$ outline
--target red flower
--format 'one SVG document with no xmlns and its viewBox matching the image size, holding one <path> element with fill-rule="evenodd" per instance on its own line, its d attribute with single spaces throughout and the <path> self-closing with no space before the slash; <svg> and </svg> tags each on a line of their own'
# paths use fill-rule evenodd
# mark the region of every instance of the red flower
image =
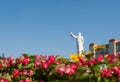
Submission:
<svg viewBox="0 0 120 82">
<path fill-rule="evenodd" d="M 113 54 L 111 54 L 106 57 L 109 63 L 117 62 L 117 59 L 115 55 Z"/>
<path fill-rule="evenodd" d="M 104 60 L 104 59 L 103 55 L 100 55 L 95 59 L 99 62 L 103 62 Z"/>
<path fill-rule="evenodd" d="M 91 59 L 87 62 L 90 62 L 88 63 L 93 65 L 97 63 L 96 60 L 96 59 L 92 58 L 94 59 Z"/>
<path fill-rule="evenodd" d="M 22 73 L 24 75 L 28 75 L 28 70 L 23 70 Z"/>
<path fill-rule="evenodd" d="M 61 65 L 56 67 L 56 72 L 57 70 L 58 74 L 63 75 L 64 74 L 65 66 L 64 64 Z"/>
<path fill-rule="evenodd" d="M 110 69 L 112 72 L 113 73 L 118 73 L 119 69 L 117 66 L 115 66 Z"/>
<path fill-rule="evenodd" d="M 48 69 L 48 64 L 46 63 L 43 64 L 44 69 Z"/>
<path fill-rule="evenodd" d="M 54 56 L 52 55 L 50 56 L 48 56 L 48 57 L 47 63 L 50 64 L 58 62 L 56 61 Z"/>
<path fill-rule="evenodd" d="M 0 82 L 11 82 L 7 80 L 8 79 L 0 78 Z"/>
<path fill-rule="evenodd" d="M 28 75 L 29 76 L 33 75 L 34 71 L 33 70 L 29 70 Z"/>
<path fill-rule="evenodd" d="M 22 57 L 17 58 L 16 62 L 18 63 L 22 62 L 22 61 L 24 58 L 24 56 L 20 56 Z"/>
<path fill-rule="evenodd" d="M 65 74 L 71 75 L 76 71 L 74 69 L 69 66 L 71 65 L 67 65 L 65 68 L 65 71 L 64 69 Z"/>
<path fill-rule="evenodd" d="M 0 64 L 0 67 L 2 67 L 2 64 Z"/>
<path fill-rule="evenodd" d="M 28 78 L 23 81 L 25 82 L 30 82 L 30 78 Z"/>
<path fill-rule="evenodd" d="M 72 75 L 74 72 L 75 74 L 76 67 L 77 66 L 73 64 L 72 66 L 68 65 L 65 66 L 63 63 L 61 66 L 57 66 L 56 69 L 58 73 L 58 74 L 63 75 L 63 74 Z"/>
<path fill-rule="evenodd" d="M 13 78 L 17 78 L 19 74 L 19 70 L 17 69 L 16 68 L 13 72 Z"/>
<path fill-rule="evenodd" d="M 41 63 L 41 61 L 38 55 L 35 56 L 34 66 L 39 66 Z"/>
<path fill-rule="evenodd" d="M 112 72 L 107 69 L 109 68 L 106 67 L 102 69 L 101 76 L 104 77 L 111 77 L 112 76 Z"/>
<path fill-rule="evenodd" d="M 24 80 L 20 80 L 17 82 L 30 82 L 30 78 L 28 78 Z"/>
<path fill-rule="evenodd" d="M 77 66 L 76 64 L 71 64 L 71 68 L 75 70 L 76 70 Z"/>
<path fill-rule="evenodd" d="M 88 66 L 88 62 L 83 58 L 79 58 L 79 64 L 80 66 L 83 65 L 87 67 Z"/>
<path fill-rule="evenodd" d="M 12 57 L 8 57 L 9 62 L 13 62 L 14 58 Z"/>
<path fill-rule="evenodd" d="M 120 70 L 118 70 L 118 76 L 120 79 Z"/>
<path fill-rule="evenodd" d="M 31 60 L 27 57 L 25 57 L 22 61 L 23 66 L 24 65 L 27 65 L 30 61 Z"/>
</svg>

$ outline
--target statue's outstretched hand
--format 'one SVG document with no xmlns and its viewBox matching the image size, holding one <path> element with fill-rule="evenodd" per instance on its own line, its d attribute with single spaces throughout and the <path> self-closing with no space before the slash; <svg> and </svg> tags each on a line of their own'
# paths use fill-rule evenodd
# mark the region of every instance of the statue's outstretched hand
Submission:
<svg viewBox="0 0 120 82">
<path fill-rule="evenodd" d="M 77 38 L 77 36 L 75 36 L 71 31 L 71 35 L 73 38 Z"/>
</svg>

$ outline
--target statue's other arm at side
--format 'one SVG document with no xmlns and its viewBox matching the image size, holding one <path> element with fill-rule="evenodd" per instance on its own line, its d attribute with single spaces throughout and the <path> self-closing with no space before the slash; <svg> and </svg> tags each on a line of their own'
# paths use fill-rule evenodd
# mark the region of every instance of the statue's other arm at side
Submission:
<svg viewBox="0 0 120 82">
<path fill-rule="evenodd" d="M 84 39 L 82 35 L 81 38 L 81 39 L 84 44 Z"/>
</svg>

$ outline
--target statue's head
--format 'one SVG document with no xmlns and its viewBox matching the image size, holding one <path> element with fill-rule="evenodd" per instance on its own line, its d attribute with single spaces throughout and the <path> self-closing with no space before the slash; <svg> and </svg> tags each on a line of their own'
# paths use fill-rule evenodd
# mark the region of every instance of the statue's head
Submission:
<svg viewBox="0 0 120 82">
<path fill-rule="evenodd" d="M 79 32 L 78 35 L 81 36 L 81 32 Z"/>
</svg>

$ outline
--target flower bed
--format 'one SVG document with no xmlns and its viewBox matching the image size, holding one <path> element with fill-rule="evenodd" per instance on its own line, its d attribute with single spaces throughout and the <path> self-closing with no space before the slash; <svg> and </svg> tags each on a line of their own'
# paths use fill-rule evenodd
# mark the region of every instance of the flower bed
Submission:
<svg viewBox="0 0 120 82">
<path fill-rule="evenodd" d="M 15 59 L 13 57 L 1 58 L 0 59 L 0 82 L 81 82 L 79 81 L 88 82 L 120 82 L 120 58 L 119 54 L 116 56 L 112 54 L 107 55 L 105 56 L 99 55 L 98 57 L 94 58 L 88 57 L 84 57 L 77 55 L 72 55 L 70 59 L 64 58 L 59 56 L 55 56 L 51 55 L 47 57 L 43 55 L 31 55 L 23 54 L 22 56 Z"/>
</svg>

